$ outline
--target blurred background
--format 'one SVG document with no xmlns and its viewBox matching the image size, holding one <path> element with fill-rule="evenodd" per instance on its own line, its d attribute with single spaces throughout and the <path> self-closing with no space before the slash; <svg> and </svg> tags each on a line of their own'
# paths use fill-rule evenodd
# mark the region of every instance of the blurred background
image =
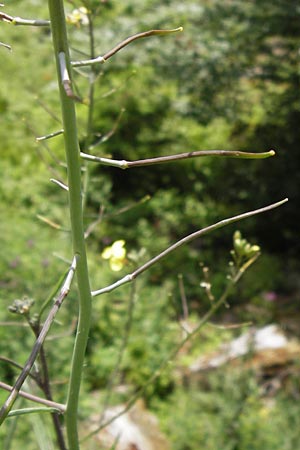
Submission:
<svg viewBox="0 0 300 450">
<path fill-rule="evenodd" d="M 86 229 L 93 224 L 88 242 L 92 289 L 98 289 L 115 281 L 184 236 L 227 217 L 261 207 L 289 196 L 289 202 L 280 208 L 216 231 L 175 252 L 139 278 L 133 287 L 125 286 L 96 300 L 84 381 L 85 399 L 82 406 L 82 418 L 86 419 L 104 403 L 106 386 L 111 386 L 109 404 L 119 404 L 144 384 L 183 336 L 182 322 L 193 328 L 211 305 L 203 285 L 203 267 L 209 267 L 209 283 L 214 297 L 218 299 L 226 287 L 233 233 L 238 229 L 249 242 L 261 246 L 261 256 L 247 272 L 228 300 L 228 307 L 221 308 L 212 319 L 215 326 L 208 325 L 180 354 L 143 393 L 145 404 L 156 415 L 172 449 L 299 449 L 299 351 L 288 349 L 286 358 L 258 366 L 250 363 L 254 354 L 243 356 L 243 363 L 207 371 L 199 377 L 191 377 L 190 367 L 199 355 L 217 352 L 220 345 L 244 333 L 249 323 L 258 328 L 275 323 L 288 342 L 300 339 L 299 212 L 300 68 L 299 64 L 300 0 L 280 0 L 126 1 L 94 1 L 65 3 L 71 18 L 75 8 L 84 6 L 96 13 L 90 25 L 82 19 L 69 24 L 72 58 L 76 60 L 91 56 L 90 37 L 93 33 L 95 55 L 102 55 L 126 37 L 142 31 L 183 26 L 183 33 L 135 41 L 99 68 L 78 70 L 75 74 L 75 91 L 84 101 L 77 104 L 78 126 L 81 149 L 97 156 L 133 160 L 199 150 L 276 151 L 276 156 L 266 160 L 243 160 L 207 157 L 174 163 L 127 170 L 83 163 L 84 196 Z M 0 22 L 0 41 L 12 47 L 1 46 L 0 109 L 1 174 L 0 181 L 0 270 L 1 302 L 0 355 L 24 365 L 34 340 L 22 318 L 11 314 L 7 309 L 15 299 L 33 298 L 32 314 L 37 313 L 71 258 L 67 196 L 50 178 L 66 182 L 62 136 L 36 143 L 36 138 L 61 129 L 55 65 L 51 49 L 51 36 L 48 28 L 14 26 Z M 46 344 L 57 402 L 64 402 L 76 317 L 76 290 L 65 302 Z M 44 2 L 12 0 L 0 11 L 25 18 L 48 18 L 48 12 Z M 100 255 L 117 240 L 123 240 L 126 251 L 118 272 Z M 30 426 L 30 419 L 18 423 L 14 439 L 30 450 L 37 448 L 34 441 L 22 442 L 22 433 Z M 17 371 L 9 362 L 0 361 L 0 379 L 12 384 Z M 91 114 L 89 105 L 91 80 L 95 95 Z M 269 391 L 264 389 L 266 381 L 273 380 L 278 388 Z M 97 403 L 91 392 L 100 393 Z M 115 368 L 121 351 L 120 365 Z"/>
</svg>

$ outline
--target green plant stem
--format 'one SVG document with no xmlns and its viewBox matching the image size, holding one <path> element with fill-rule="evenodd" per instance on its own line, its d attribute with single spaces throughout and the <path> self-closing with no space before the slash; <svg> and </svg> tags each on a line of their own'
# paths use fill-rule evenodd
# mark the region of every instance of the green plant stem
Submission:
<svg viewBox="0 0 300 450">
<path fill-rule="evenodd" d="M 36 407 L 34 408 L 27 408 L 12 410 L 8 415 L 8 417 L 12 417 L 19 416 L 27 414 L 38 413 L 44 412 L 53 414 L 54 413 L 61 413 L 61 411 L 53 407 Z"/>
<path fill-rule="evenodd" d="M 90 78 L 89 87 L 89 92 L 88 97 L 89 105 L 87 122 L 86 131 L 86 139 L 85 148 L 88 148 L 91 143 L 90 140 L 93 139 L 93 122 L 95 89 L 95 81 L 97 77 L 97 69 L 95 69 L 95 66 L 91 66 Z M 95 57 L 94 27 L 92 12 L 88 16 L 88 22 L 90 50 L 90 58 L 94 59 Z"/>
<path fill-rule="evenodd" d="M 87 151 L 92 143 L 93 139 L 93 120 L 95 100 L 95 84 L 97 77 L 97 69 L 94 65 L 90 67 L 89 82 L 88 105 L 88 110 L 86 128 L 86 136 L 84 146 L 85 151 Z M 83 186 L 82 193 L 83 191 L 83 197 L 82 204 L 83 210 L 85 210 L 88 194 L 88 188 L 90 177 L 90 169 L 89 165 L 85 161 L 84 171 L 84 175 L 82 184 Z M 90 12 L 88 15 L 88 30 L 90 49 L 90 57 L 95 58 L 94 28 L 93 23 L 93 14 Z"/>
<path fill-rule="evenodd" d="M 102 164 L 123 169 L 128 169 L 137 167 L 141 167 L 166 163 L 175 162 L 175 161 L 193 158 L 209 156 L 224 157 L 244 159 L 264 159 L 275 155 L 274 150 L 258 153 L 237 151 L 215 150 L 205 150 L 203 151 L 194 151 L 178 154 L 133 161 L 117 160 L 99 157 L 81 152 L 80 154 L 83 159 Z"/>
<path fill-rule="evenodd" d="M 59 55 L 63 53 L 65 57 L 66 69 L 71 82 L 70 60 L 64 9 L 62 0 L 48 0 L 54 49 L 58 76 L 64 133 L 65 148 L 68 171 L 69 203 L 73 251 L 77 259 L 76 271 L 79 295 L 79 312 L 77 332 L 74 347 L 67 400 L 66 425 L 69 448 L 73 450 L 79 450 L 77 422 L 79 396 L 84 360 L 91 319 L 91 297 L 88 270 L 84 237 L 81 189 L 81 175 L 79 149 L 74 98 L 71 97 L 63 82 Z"/>
</svg>

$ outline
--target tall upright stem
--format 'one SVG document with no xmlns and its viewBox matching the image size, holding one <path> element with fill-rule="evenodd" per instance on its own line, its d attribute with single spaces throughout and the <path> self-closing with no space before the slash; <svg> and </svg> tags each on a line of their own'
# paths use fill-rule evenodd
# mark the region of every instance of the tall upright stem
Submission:
<svg viewBox="0 0 300 450">
<path fill-rule="evenodd" d="M 88 104 L 89 104 L 87 117 L 86 130 L 86 136 L 84 144 L 84 147 L 87 153 L 89 153 L 89 147 L 93 142 L 93 124 L 94 104 L 95 84 L 97 72 L 96 68 L 92 66 L 90 69 L 89 82 Z M 89 11 L 88 18 L 89 41 L 90 43 L 90 52 L 89 57 L 94 60 L 95 57 L 94 29 L 93 21 L 94 19 L 93 13 Z M 84 168 L 83 189 L 83 210 L 85 209 L 87 200 L 88 193 L 88 189 L 90 174 L 90 165 L 85 162 Z"/>
<path fill-rule="evenodd" d="M 86 133 L 86 149 L 88 150 L 89 145 L 92 143 L 90 139 L 93 139 L 93 124 L 94 104 L 95 82 L 97 75 L 97 70 L 95 66 L 91 66 L 89 89 L 89 93 L 88 97 L 89 101 L 89 105 L 87 122 Z M 89 32 L 90 50 L 89 55 L 90 59 L 95 59 L 95 53 L 94 30 L 94 17 L 91 12 L 88 17 L 88 26 Z"/>
<path fill-rule="evenodd" d="M 73 252 L 77 259 L 76 271 L 79 295 L 79 310 L 78 325 L 72 361 L 66 412 L 66 424 L 69 448 L 73 450 L 79 450 L 77 423 L 79 395 L 82 373 L 91 317 L 91 295 L 85 245 L 84 237 L 81 183 L 80 155 L 77 131 L 75 102 L 63 84 L 62 73 L 59 55 L 64 54 L 67 71 L 71 80 L 71 70 L 63 0 L 48 0 L 54 50 L 55 54 L 59 85 L 64 134 L 65 148 L 68 171 L 69 203 Z"/>
</svg>

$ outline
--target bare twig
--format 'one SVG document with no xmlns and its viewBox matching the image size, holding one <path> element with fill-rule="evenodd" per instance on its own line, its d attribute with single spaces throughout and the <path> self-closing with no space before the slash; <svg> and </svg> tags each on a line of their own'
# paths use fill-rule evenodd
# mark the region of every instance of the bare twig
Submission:
<svg viewBox="0 0 300 450">
<path fill-rule="evenodd" d="M 38 142 L 43 141 L 49 139 L 50 139 L 59 135 L 63 134 L 64 130 L 62 129 L 60 130 L 59 130 L 55 132 L 53 132 L 44 136 L 36 137 L 36 141 Z"/>
<path fill-rule="evenodd" d="M 23 120 L 26 124 L 26 126 L 30 132 L 31 132 L 35 139 L 38 144 L 41 144 L 48 154 L 52 162 L 48 162 L 46 157 L 45 157 L 43 152 L 39 149 L 40 145 L 36 145 L 37 152 L 40 158 L 43 162 L 47 168 L 53 175 L 55 177 L 59 178 L 60 176 L 58 172 L 54 166 L 52 164 L 53 161 L 57 166 L 63 166 L 63 163 L 58 159 L 49 146 L 46 139 L 44 139 L 40 137 L 35 137 L 37 136 L 37 132 L 34 126 L 30 123 L 24 118 L 23 119 Z M 45 106 L 39 101 L 38 102 L 45 110 Z M 51 117 L 55 118 L 53 116 L 53 115 Z M 51 114 L 51 112 L 48 113 Z"/>
<path fill-rule="evenodd" d="M 14 17 L 9 15 L 5 13 L 0 12 L 0 20 L 11 23 L 14 25 L 18 25 L 37 26 L 50 26 L 50 21 L 48 20 L 34 19 L 23 19 L 19 17 Z"/>
<path fill-rule="evenodd" d="M 90 150 L 91 150 L 97 146 L 98 145 L 108 141 L 115 133 L 118 127 L 122 116 L 126 109 L 122 108 L 111 130 L 105 134 L 100 136 L 98 140 L 87 148 Z"/>
<path fill-rule="evenodd" d="M 140 167 L 164 163 L 174 162 L 180 160 L 198 157 L 211 156 L 235 158 L 244 159 L 261 159 L 270 157 L 275 155 L 274 149 L 267 152 L 256 153 L 248 152 L 237 151 L 215 150 L 208 150 L 206 151 L 194 151 L 178 154 L 166 156 L 152 158 L 133 161 L 119 160 L 98 157 L 81 152 L 80 154 L 83 159 L 102 164 L 120 168 L 123 169 L 127 169 L 136 167 Z"/>
<path fill-rule="evenodd" d="M 45 223 L 51 227 L 57 230 L 62 230 L 62 226 L 54 222 L 50 219 L 41 215 L 37 214 L 36 217 L 41 221 Z"/>
<path fill-rule="evenodd" d="M 101 206 L 99 212 L 97 219 L 90 224 L 87 228 L 84 234 L 85 239 L 87 239 L 93 231 L 97 226 L 102 221 L 104 212 L 104 206 Z"/>
<path fill-rule="evenodd" d="M 65 280 L 60 290 L 59 294 L 54 303 L 47 317 L 36 341 L 34 345 L 30 355 L 21 373 L 17 379 L 11 392 L 0 411 L 0 424 L 2 424 L 13 405 L 19 394 L 19 392 L 29 373 L 39 353 L 45 339 L 48 333 L 56 315 L 63 301 L 69 292 L 71 283 L 75 272 L 76 264 L 76 258 L 74 257 L 73 261 L 70 268 Z"/>
<path fill-rule="evenodd" d="M 92 65 L 101 63 L 102 65 L 105 61 L 105 60 L 102 56 L 98 56 L 98 57 L 92 59 L 76 61 L 71 62 L 71 65 L 74 67 L 79 67 Z"/>
<path fill-rule="evenodd" d="M 28 393 L 20 389 L 19 394 L 20 396 L 31 401 L 42 404 L 49 407 L 53 407 L 55 408 L 61 412 L 65 412 L 66 408 L 67 407 L 63 404 L 62 404 L 44 399 L 35 395 Z M 0 388 L 1 388 L 10 392 L 13 390 L 13 387 L 7 384 L 0 381 Z"/>
<path fill-rule="evenodd" d="M 61 188 L 66 191 L 69 191 L 69 189 L 67 185 L 60 181 L 53 178 L 51 178 L 50 181 L 55 184 L 59 186 Z M 41 220 L 43 220 L 42 218 Z"/>
<path fill-rule="evenodd" d="M 135 202 L 120 208 L 114 211 L 110 212 L 104 214 L 104 208 L 105 207 L 101 206 L 98 214 L 96 217 L 95 221 L 92 222 L 87 228 L 85 232 L 85 238 L 88 238 L 95 228 L 102 220 L 106 219 L 120 215 L 137 207 L 138 207 L 146 202 L 150 200 L 151 196 L 147 195 L 145 196 L 139 200 L 135 201 Z"/>
<path fill-rule="evenodd" d="M 10 51 L 12 50 L 11 46 L 2 42 L 0 42 L 0 46 L 2 46 Z"/>
<path fill-rule="evenodd" d="M 15 361 L 9 358 L 8 358 L 1 356 L 0 359 L 0 361 L 2 361 L 8 364 L 21 370 L 23 369 L 23 366 Z M 38 378 L 34 375 L 30 373 L 29 375 L 38 385 L 39 383 L 39 382 Z M 29 324 L 28 325 L 29 327 Z"/>
<path fill-rule="evenodd" d="M 135 35 L 131 36 L 124 40 L 102 56 L 98 56 L 98 57 L 87 60 L 75 61 L 71 62 L 72 66 L 75 67 L 91 65 L 96 64 L 102 64 L 115 54 L 135 40 L 152 36 L 157 35 L 163 35 L 183 31 L 183 27 L 179 27 L 179 28 L 167 30 L 152 30 L 135 34 Z"/>
<path fill-rule="evenodd" d="M 217 229 L 233 223 L 240 220 L 245 219 L 250 217 L 273 209 L 280 206 L 288 201 L 286 197 L 285 199 L 262 208 L 234 216 L 230 218 L 224 219 L 214 224 L 202 229 L 195 232 L 183 238 L 175 243 L 130 274 L 128 274 L 124 277 L 116 282 L 106 287 L 92 292 L 92 296 L 97 296 L 106 293 L 110 292 L 115 289 L 122 285 L 132 281 L 139 275 L 148 269 L 170 253 L 182 246 L 192 241 L 201 236 Z"/>
<path fill-rule="evenodd" d="M 17 321 L 0 321 L 0 327 L 6 326 L 19 327 L 17 328 L 22 327 L 27 328 L 31 326 L 27 323 L 21 323 Z"/>
<path fill-rule="evenodd" d="M 42 100 L 40 99 L 42 98 L 37 97 L 36 99 L 37 103 L 41 106 L 48 115 L 61 126 L 62 126 L 62 123 L 61 118 L 59 118 L 55 112 Z"/>
</svg>

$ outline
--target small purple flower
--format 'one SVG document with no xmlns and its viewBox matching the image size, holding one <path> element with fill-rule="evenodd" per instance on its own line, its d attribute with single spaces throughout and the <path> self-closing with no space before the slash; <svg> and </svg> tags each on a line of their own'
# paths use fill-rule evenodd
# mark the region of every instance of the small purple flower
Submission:
<svg viewBox="0 0 300 450">
<path fill-rule="evenodd" d="M 273 302 L 277 299 L 277 295 L 276 292 L 272 291 L 267 291 L 269 292 L 265 292 L 263 295 L 264 300 L 268 301 L 269 302 Z"/>
</svg>

